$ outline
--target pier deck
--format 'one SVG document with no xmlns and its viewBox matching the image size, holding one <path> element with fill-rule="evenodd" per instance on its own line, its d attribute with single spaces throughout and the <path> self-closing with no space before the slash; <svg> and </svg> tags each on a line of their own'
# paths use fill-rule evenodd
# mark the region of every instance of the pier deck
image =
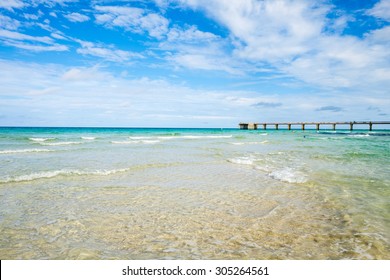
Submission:
<svg viewBox="0 0 390 280">
<path fill-rule="evenodd" d="M 390 121 L 354 121 L 352 122 L 281 122 L 259 123 L 239 123 L 240 130 L 241 129 L 257 130 L 259 126 L 266 130 L 268 126 L 273 126 L 277 131 L 280 126 L 287 126 L 287 130 L 291 130 L 292 126 L 299 125 L 303 131 L 307 125 L 316 125 L 316 130 L 320 130 L 320 125 L 332 125 L 332 129 L 336 131 L 336 125 L 349 125 L 350 130 L 352 131 L 354 125 L 368 125 L 369 131 L 372 131 L 373 125 L 390 125 Z"/>
</svg>

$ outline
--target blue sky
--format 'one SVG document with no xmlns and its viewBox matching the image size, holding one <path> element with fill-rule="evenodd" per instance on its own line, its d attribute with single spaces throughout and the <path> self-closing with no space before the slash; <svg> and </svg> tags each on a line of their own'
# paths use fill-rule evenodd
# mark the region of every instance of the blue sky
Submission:
<svg viewBox="0 0 390 280">
<path fill-rule="evenodd" d="M 0 126 L 102 126 L 149 127 L 237 127 L 238 122 L 389 120 L 390 116 L 390 0 L 323 0 L 156 0 L 124 1 L 98 0 L 94 1 L 60 0 L 0 0 Z"/>
</svg>

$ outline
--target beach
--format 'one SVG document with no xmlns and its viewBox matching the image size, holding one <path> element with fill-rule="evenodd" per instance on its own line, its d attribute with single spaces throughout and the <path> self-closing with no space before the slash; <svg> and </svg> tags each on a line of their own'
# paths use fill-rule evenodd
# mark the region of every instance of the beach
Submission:
<svg viewBox="0 0 390 280">
<path fill-rule="evenodd" d="M 266 130 L 246 131 L 235 129 L 124 128 L 0 128 L 0 259 L 272 259 L 390 259 L 390 130 L 365 131 L 327 130 Z"/>
</svg>

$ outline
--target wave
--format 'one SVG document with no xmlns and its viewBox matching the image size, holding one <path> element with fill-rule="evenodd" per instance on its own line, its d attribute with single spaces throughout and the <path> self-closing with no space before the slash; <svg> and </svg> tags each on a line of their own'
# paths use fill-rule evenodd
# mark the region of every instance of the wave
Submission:
<svg viewBox="0 0 390 280">
<path fill-rule="evenodd" d="M 229 159 L 226 161 L 236 164 L 253 165 L 255 160 L 254 158 L 250 157 L 239 157 L 235 158 Z"/>
<path fill-rule="evenodd" d="M 96 137 L 82 136 L 81 139 L 86 140 L 95 140 L 96 138 Z"/>
<path fill-rule="evenodd" d="M 236 158 L 228 159 L 227 161 L 235 164 L 248 165 L 252 165 L 255 169 L 260 170 L 264 172 L 270 177 L 276 180 L 277 180 L 290 183 L 303 183 L 307 182 L 307 176 L 302 172 L 295 170 L 292 168 L 287 167 L 282 169 L 270 171 L 272 170 L 270 166 L 260 166 L 255 164 L 256 160 L 255 158 L 251 157 L 238 157 Z"/>
<path fill-rule="evenodd" d="M 52 178 L 58 176 L 69 176 L 76 175 L 83 176 L 87 175 L 104 176 L 115 174 L 115 173 L 126 172 L 130 170 L 130 168 L 121 168 L 123 169 L 105 170 L 86 171 L 76 170 L 60 170 L 46 171 L 17 176 L 15 177 L 4 177 L 0 179 L 0 183 L 23 182 L 36 180 L 41 179 L 45 179 Z"/>
<path fill-rule="evenodd" d="M 276 170 L 268 174 L 271 178 L 281 181 L 291 183 L 303 183 L 307 182 L 307 178 L 305 174 L 301 172 L 295 170 L 291 168 L 285 168 L 280 170 Z"/>
<path fill-rule="evenodd" d="M 371 136 L 382 136 L 389 137 L 390 135 L 390 133 L 380 132 L 370 132 L 372 133 L 367 133 Z"/>
<path fill-rule="evenodd" d="M 36 142 L 43 142 L 51 140 L 55 140 L 55 138 L 29 138 L 29 140 Z"/>
<path fill-rule="evenodd" d="M 222 139 L 227 138 L 231 138 L 234 136 L 232 135 L 202 135 L 204 136 L 198 135 L 188 135 L 184 136 L 180 136 L 177 138 L 190 139 L 217 139 L 221 138 Z"/>
<path fill-rule="evenodd" d="M 82 144 L 82 142 L 70 141 L 65 141 L 63 142 L 51 142 L 49 143 L 43 142 L 39 143 L 42 145 L 49 146 L 58 146 L 71 145 L 75 145 Z"/>
<path fill-rule="evenodd" d="M 232 142 L 229 144 L 236 145 L 252 145 L 265 144 L 270 142 L 266 140 L 267 141 L 255 142 Z"/>
<path fill-rule="evenodd" d="M 134 140 L 154 140 L 152 139 L 161 140 L 165 140 L 184 139 L 208 139 L 231 138 L 234 136 L 232 135 L 169 135 L 167 136 L 130 136 L 129 139 Z"/>
<path fill-rule="evenodd" d="M 44 149 L 21 149 L 17 150 L 0 150 L 0 154 L 6 154 L 23 153 L 32 153 L 47 152 L 51 152 L 54 150 Z"/>
<path fill-rule="evenodd" d="M 129 141 L 111 141 L 112 144 L 155 144 L 161 142 L 158 140 L 133 140 Z"/>
<path fill-rule="evenodd" d="M 339 136 L 358 137 L 379 136 L 390 136 L 390 133 L 384 132 L 356 132 L 344 131 L 346 132 L 340 131 L 317 131 L 317 134 L 329 135 L 334 136 Z"/>
<path fill-rule="evenodd" d="M 355 137 L 359 138 L 364 137 L 370 137 L 370 135 L 368 134 L 351 134 L 347 136 L 350 137 Z"/>
</svg>

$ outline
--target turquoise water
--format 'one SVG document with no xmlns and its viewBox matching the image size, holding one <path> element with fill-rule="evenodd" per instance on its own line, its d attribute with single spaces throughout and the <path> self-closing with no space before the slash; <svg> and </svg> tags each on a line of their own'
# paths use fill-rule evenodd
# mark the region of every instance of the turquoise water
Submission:
<svg viewBox="0 0 390 280">
<path fill-rule="evenodd" d="M 0 128 L 0 259 L 390 259 L 390 131 L 362 131 L 267 130 L 247 131 L 232 129 L 140 129 L 96 128 Z"/>
</svg>

